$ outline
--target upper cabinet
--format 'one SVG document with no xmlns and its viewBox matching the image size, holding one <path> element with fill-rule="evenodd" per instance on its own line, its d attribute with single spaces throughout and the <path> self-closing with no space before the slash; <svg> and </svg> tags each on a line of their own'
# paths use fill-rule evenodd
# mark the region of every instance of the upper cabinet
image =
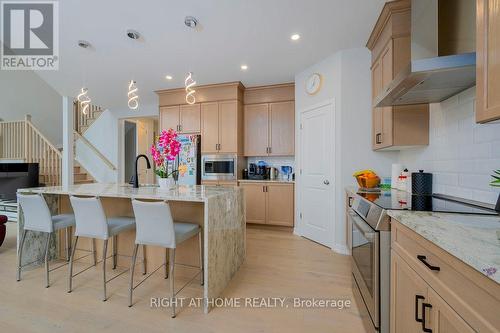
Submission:
<svg viewBox="0 0 500 333">
<path fill-rule="evenodd" d="M 372 51 L 372 104 L 382 91 L 389 90 L 388 86 L 402 69 L 409 65 L 410 59 L 411 2 L 407 0 L 400 0 L 386 3 L 370 37 L 367 46 Z M 429 111 L 428 104 L 379 107 L 372 107 L 372 145 L 374 150 L 385 149 L 400 149 L 413 146 L 429 144 Z"/>
<path fill-rule="evenodd" d="M 295 152 L 294 148 L 295 138 L 295 117 L 294 84 L 286 84 L 282 85 L 250 88 L 245 91 L 244 124 L 244 156 L 293 156 Z"/>
<path fill-rule="evenodd" d="M 231 153 L 238 154 L 241 150 L 242 143 L 241 134 L 242 120 L 243 120 L 241 103 L 235 100 L 233 101 L 227 101 L 202 103 L 201 107 L 202 117 L 202 129 L 201 133 L 202 137 L 202 153 L 211 153 L 215 154 L 220 153 Z"/>
<path fill-rule="evenodd" d="M 196 88 L 196 104 L 190 105 L 185 103 L 185 89 L 174 89 L 158 91 L 160 110 L 160 123 L 162 129 L 173 128 L 180 133 L 193 134 L 201 134 L 201 153 L 206 154 L 243 154 L 243 85 L 239 82 L 228 83 L 200 86 Z"/>
<path fill-rule="evenodd" d="M 477 48 L 476 55 L 476 120 L 479 124 L 500 119 L 500 38 L 500 2 L 497 0 L 477 0 L 477 14 L 476 19 L 477 25 L 476 34 L 476 44 Z"/>
<path fill-rule="evenodd" d="M 180 133 L 200 133 L 200 104 L 195 104 L 193 105 L 180 105 L 164 107 L 160 107 L 160 117 L 161 129 L 173 129 Z"/>
</svg>

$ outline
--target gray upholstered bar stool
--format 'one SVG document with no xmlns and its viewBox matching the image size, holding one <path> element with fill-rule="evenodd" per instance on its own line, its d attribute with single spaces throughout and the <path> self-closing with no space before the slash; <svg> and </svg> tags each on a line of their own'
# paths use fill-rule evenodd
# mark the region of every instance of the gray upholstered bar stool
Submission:
<svg viewBox="0 0 500 333">
<path fill-rule="evenodd" d="M 83 237 L 95 239 L 100 239 L 104 241 L 102 263 L 103 261 L 103 301 L 107 301 L 106 284 L 126 271 L 114 276 L 110 280 L 106 280 L 106 265 L 108 240 L 113 237 L 113 269 L 116 268 L 117 259 L 116 261 L 116 236 L 120 233 L 135 229 L 135 219 L 130 217 L 106 217 L 101 201 L 98 197 L 81 197 L 71 196 L 70 200 L 75 216 L 76 224 L 74 245 L 72 247 L 72 251 L 69 266 L 69 278 L 68 293 L 72 292 L 72 278 L 85 270 L 73 275 L 73 264 L 75 251 L 79 237 Z M 144 266 L 145 271 L 145 263 L 143 260 Z"/>
<path fill-rule="evenodd" d="M 75 219 L 73 214 L 65 214 L 52 216 L 45 200 L 41 194 L 17 194 L 17 199 L 19 204 L 23 211 L 24 219 L 24 228 L 21 237 L 18 251 L 17 266 L 17 281 L 21 281 L 22 259 L 22 252 L 27 233 L 28 231 L 41 232 L 46 233 L 45 259 L 46 279 L 46 287 L 50 287 L 49 280 L 49 272 L 65 265 L 62 265 L 49 270 L 49 253 L 51 234 L 64 228 L 66 232 L 66 244 L 70 244 L 69 227 L 75 226 Z M 69 256 L 70 247 L 67 247 L 66 252 L 67 260 Z"/>
<path fill-rule="evenodd" d="M 133 283 L 134 269 L 136 263 L 137 253 L 139 245 L 151 245 L 166 248 L 165 264 L 165 278 L 170 278 L 172 318 L 175 318 L 175 298 L 176 294 L 174 286 L 174 278 L 175 250 L 177 245 L 195 236 L 198 236 L 199 250 L 199 267 L 188 265 L 182 265 L 196 268 L 200 268 L 197 272 L 179 291 L 189 284 L 200 274 L 201 285 L 203 285 L 203 253 L 201 228 L 198 224 L 192 223 L 174 223 L 168 202 L 162 201 L 148 202 L 136 200 L 132 200 L 132 204 L 136 221 L 136 237 L 130 272 L 129 297 L 129 307 L 132 307 L 132 296 L 133 290 L 156 271 L 157 269 L 134 287 Z M 169 275 L 167 269 L 168 265 L 171 270 Z M 167 258 L 170 253 L 170 259 Z"/>
</svg>

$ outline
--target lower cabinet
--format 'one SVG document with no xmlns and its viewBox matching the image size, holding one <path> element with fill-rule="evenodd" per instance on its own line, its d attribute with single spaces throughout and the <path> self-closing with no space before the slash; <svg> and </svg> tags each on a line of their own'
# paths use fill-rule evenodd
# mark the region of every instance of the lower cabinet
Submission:
<svg viewBox="0 0 500 333">
<path fill-rule="evenodd" d="M 282 183 L 258 182 L 260 183 L 239 183 L 245 192 L 246 208 L 246 219 L 247 223 L 275 225 L 292 227 L 294 224 L 294 184 Z"/>
<path fill-rule="evenodd" d="M 393 286 L 391 292 L 391 331 L 394 333 L 403 332 L 407 333 L 428 332 L 450 333 L 475 332 L 433 289 L 429 287 L 425 281 L 393 250 L 391 254 L 392 265 L 392 280 Z"/>
<path fill-rule="evenodd" d="M 225 181 L 219 180 L 221 181 L 213 180 L 202 180 L 201 183 L 201 185 L 210 186 L 218 186 L 229 187 L 233 187 L 238 185 L 237 181 Z"/>
<path fill-rule="evenodd" d="M 391 224 L 391 292 L 390 329 L 391 333 L 433 332 L 438 333 L 500 332 L 500 318 L 498 310 L 500 306 L 500 286 L 492 280 L 476 271 L 411 230 L 392 219 Z"/>
</svg>

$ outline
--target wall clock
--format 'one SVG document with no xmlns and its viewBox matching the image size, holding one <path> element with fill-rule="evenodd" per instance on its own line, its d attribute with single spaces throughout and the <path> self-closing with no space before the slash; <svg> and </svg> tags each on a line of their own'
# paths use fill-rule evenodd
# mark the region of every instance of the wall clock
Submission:
<svg viewBox="0 0 500 333">
<path fill-rule="evenodd" d="M 306 81 L 305 86 L 306 91 L 309 95 L 313 95 L 317 93 L 321 89 L 322 83 L 322 75 L 318 73 L 314 73 L 310 75 Z"/>
</svg>

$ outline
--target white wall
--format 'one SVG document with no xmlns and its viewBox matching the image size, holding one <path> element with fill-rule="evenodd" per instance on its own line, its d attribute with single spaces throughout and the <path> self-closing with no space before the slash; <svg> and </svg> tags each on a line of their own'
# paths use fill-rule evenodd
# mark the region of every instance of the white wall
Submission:
<svg viewBox="0 0 500 333">
<path fill-rule="evenodd" d="M 141 105 L 139 110 L 121 109 L 120 110 L 114 109 L 106 110 L 87 130 L 84 134 L 85 138 L 89 141 L 108 159 L 118 168 L 115 172 L 106 167 L 104 163 L 93 153 L 87 149 L 81 144 L 77 144 L 77 160 L 98 182 L 121 182 L 123 177 L 123 152 L 121 151 L 123 136 L 120 119 L 139 117 L 158 116 L 158 105 Z"/>
<path fill-rule="evenodd" d="M 344 187 L 356 184 L 351 174 L 357 170 L 369 168 L 373 169 L 382 176 L 390 176 L 391 164 L 397 160 L 398 152 L 373 152 L 371 144 L 371 91 L 370 52 L 365 48 L 358 48 L 339 52 L 314 65 L 300 73 L 296 74 L 295 81 L 295 95 L 297 118 L 300 112 L 314 105 L 330 100 L 335 100 L 335 128 L 333 129 L 335 137 L 335 178 L 333 182 L 335 189 L 335 211 L 333 243 L 332 249 L 341 253 L 346 253 L 345 204 Z M 320 73 L 323 77 L 323 85 L 321 91 L 313 96 L 308 95 L 304 89 L 306 79 L 314 72 Z"/>
<path fill-rule="evenodd" d="M 34 125 L 49 139 L 51 143 L 58 147 L 62 147 L 62 97 L 35 73 L 31 71 L 6 71 L 4 70 L 0 72 L 0 119 L 7 121 L 23 120 L 26 114 L 31 114 Z"/>
<path fill-rule="evenodd" d="M 500 188 L 494 188 L 488 185 L 491 179 L 492 171 L 500 169 L 500 123 L 492 124 L 476 124 L 474 119 L 475 95 L 475 86 L 443 102 L 430 105 L 430 143 L 428 147 L 401 151 L 399 158 L 400 162 L 411 170 L 423 169 L 433 173 L 433 191 L 436 192 L 489 203 L 495 203 L 500 192 Z"/>
</svg>

